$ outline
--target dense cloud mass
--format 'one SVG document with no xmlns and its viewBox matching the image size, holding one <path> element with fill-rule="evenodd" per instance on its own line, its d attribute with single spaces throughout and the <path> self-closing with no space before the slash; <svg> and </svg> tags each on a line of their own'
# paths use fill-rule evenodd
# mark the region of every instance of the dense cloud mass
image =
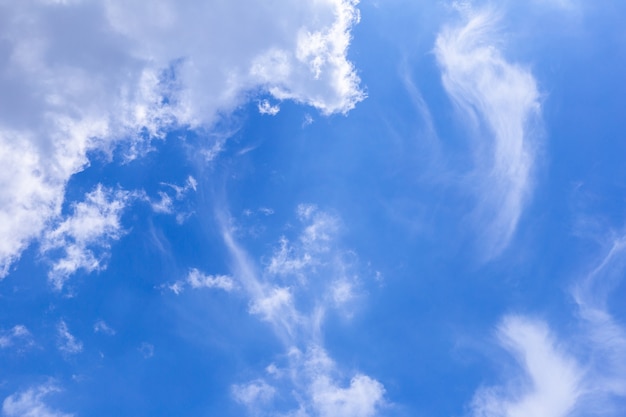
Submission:
<svg viewBox="0 0 626 417">
<path fill-rule="evenodd" d="M 227 113 L 255 94 L 266 92 L 281 100 L 290 99 L 316 107 L 323 113 L 346 112 L 364 97 L 352 64 L 346 58 L 351 28 L 360 19 L 353 0 L 303 2 L 185 2 L 161 1 L 152 4 L 141 1 L 33 1 L 5 1 L 0 4 L 0 155 L 0 233 L 4 238 L 0 244 L 0 273 L 4 277 L 23 250 L 59 215 L 67 179 L 90 164 L 86 153 L 96 150 L 108 152 L 123 143 L 127 157 L 134 157 L 150 138 L 163 137 L 168 129 L 175 126 L 193 128 L 212 125 L 220 113 Z"/>
</svg>

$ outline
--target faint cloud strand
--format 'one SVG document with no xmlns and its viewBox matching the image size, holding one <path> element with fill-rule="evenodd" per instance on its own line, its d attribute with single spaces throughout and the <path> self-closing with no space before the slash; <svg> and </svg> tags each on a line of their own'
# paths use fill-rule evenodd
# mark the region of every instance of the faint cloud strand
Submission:
<svg viewBox="0 0 626 417">
<path fill-rule="evenodd" d="M 266 368 L 267 375 L 243 384 L 237 384 L 232 387 L 234 399 L 247 406 L 252 415 L 277 415 L 273 403 L 288 394 L 299 406 L 286 415 L 302 417 L 312 416 L 327 417 L 373 417 L 385 403 L 385 390 L 381 383 L 365 375 L 356 372 L 348 381 L 336 363 L 329 357 L 323 346 L 321 330 L 326 312 L 334 308 L 341 312 L 355 298 L 358 276 L 348 273 L 350 266 L 338 255 L 345 251 L 337 247 L 336 236 L 340 220 L 314 206 L 316 205 L 298 205 L 297 214 L 302 228 L 293 243 L 283 236 L 264 270 L 251 260 L 246 252 L 235 239 L 231 222 L 226 216 L 219 217 L 225 242 L 231 254 L 234 273 L 250 299 L 250 313 L 257 315 L 270 325 L 287 350 L 287 354 L 283 356 L 284 366 L 270 365 Z"/>
<path fill-rule="evenodd" d="M 12 346 L 17 343 L 21 343 L 32 344 L 32 336 L 28 329 L 23 325 L 16 325 L 9 331 L 0 333 L 0 348 L 7 348 Z"/>
<path fill-rule="evenodd" d="M 57 327 L 58 342 L 57 346 L 60 351 L 67 354 L 75 354 L 80 353 L 83 349 L 83 344 L 75 336 L 71 334 L 66 323 L 62 319 Z"/>
<path fill-rule="evenodd" d="M 534 149 L 536 138 L 532 130 L 532 123 L 540 114 L 539 94 L 533 75 L 526 69 L 506 61 L 498 47 L 497 15 L 489 10 L 476 11 L 467 7 L 461 11 L 465 21 L 462 25 L 445 27 L 437 36 L 435 48 L 436 57 L 442 72 L 442 79 L 445 89 L 455 104 L 463 113 L 475 139 L 475 182 L 472 186 L 477 189 L 477 198 L 480 202 L 477 208 L 477 229 L 485 232 L 481 238 L 487 259 L 494 257 L 505 249 L 515 232 L 519 219 L 532 192 L 532 171 L 535 155 Z"/>
</svg>

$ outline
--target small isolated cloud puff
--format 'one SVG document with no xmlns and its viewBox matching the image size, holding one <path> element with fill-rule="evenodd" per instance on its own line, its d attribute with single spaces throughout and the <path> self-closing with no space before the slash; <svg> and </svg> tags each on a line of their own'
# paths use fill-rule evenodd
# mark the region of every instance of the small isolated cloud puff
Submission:
<svg viewBox="0 0 626 417">
<path fill-rule="evenodd" d="M 193 268 L 189 270 L 186 280 L 179 280 L 171 284 L 165 284 L 165 287 L 169 289 L 177 295 L 183 292 L 187 285 L 193 289 L 210 288 L 220 289 L 228 292 L 232 291 L 237 287 L 232 277 L 225 275 L 207 275 L 203 273 L 196 268 Z"/>
<path fill-rule="evenodd" d="M 202 273 L 196 268 L 192 268 L 189 272 L 187 279 L 187 282 L 191 288 L 197 289 L 200 288 L 218 288 L 228 292 L 233 290 L 235 286 L 234 280 L 230 276 L 222 275 L 206 275 Z"/>
<path fill-rule="evenodd" d="M 115 335 L 116 333 L 115 329 L 111 328 L 104 320 L 98 320 L 94 325 L 94 332 L 97 333 L 101 333 L 106 335 L 111 336 Z"/>
<path fill-rule="evenodd" d="M 71 334 L 65 321 L 61 320 L 57 327 L 57 333 L 58 339 L 57 348 L 62 352 L 66 354 L 75 354 L 80 353 L 83 349 L 83 344 L 75 336 Z"/>
<path fill-rule="evenodd" d="M 101 251 L 109 248 L 111 241 L 119 239 L 123 233 L 120 221 L 121 215 L 128 201 L 132 195 L 128 192 L 119 190 L 115 191 L 98 185 L 95 190 L 85 195 L 85 201 L 73 204 L 73 213 L 52 229 L 47 231 L 42 238 L 40 250 L 42 254 L 49 254 L 53 251 L 59 250 L 64 254 L 52 262 L 49 278 L 56 289 L 60 290 L 68 277 L 80 269 L 90 272 L 102 269 L 106 253 L 99 256 L 94 252 L 97 248 Z"/>
<path fill-rule="evenodd" d="M 260 101 L 258 104 L 258 110 L 260 114 L 265 115 L 275 116 L 276 115 L 280 112 L 280 107 L 277 105 L 271 105 L 269 101 L 265 99 L 265 100 Z"/>
<path fill-rule="evenodd" d="M 513 355 L 524 372 L 524 376 L 521 380 L 516 377 L 507 387 L 480 389 L 472 402 L 473 417 L 524 417 L 528 416 L 543 417 L 566 417 L 573 411 L 578 402 L 585 393 L 583 389 L 583 371 L 577 361 L 558 347 L 545 324 L 518 316 L 510 316 L 504 319 L 498 330 L 498 335 L 502 346 Z"/>
<path fill-rule="evenodd" d="M 159 200 L 152 200 L 146 195 L 143 196 L 154 212 L 168 214 L 175 212 L 174 201 L 179 201 L 184 200 L 187 195 L 190 191 L 196 191 L 197 187 L 197 180 L 190 175 L 183 186 L 167 183 L 161 183 L 161 185 L 169 188 L 174 191 L 174 197 L 170 196 L 167 192 L 161 191 L 158 192 Z M 181 213 L 177 214 L 181 216 Z"/>
<path fill-rule="evenodd" d="M 28 390 L 11 395 L 4 400 L 2 406 L 3 415 L 7 417 L 72 417 L 74 414 L 69 414 L 58 411 L 51 408 L 45 403 L 45 397 L 52 393 L 61 391 L 58 388 L 50 384 L 37 387 L 28 389 Z"/>
<path fill-rule="evenodd" d="M 130 158 L 139 156 L 153 138 L 164 138 L 173 127 L 202 128 L 211 127 L 220 114 L 227 114 L 262 90 L 280 100 L 290 99 L 316 107 L 324 114 L 346 113 L 366 96 L 359 87 L 360 81 L 353 66 L 347 59 L 351 28 L 360 20 L 355 0 L 251 2 L 247 1 L 209 2 L 162 0 L 157 5 L 140 0 L 57 1 L 6 1 L 0 4 L 3 75 L 0 79 L 0 217 L 0 277 L 7 276 L 11 266 L 31 242 L 39 237 L 49 220 L 60 214 L 67 180 L 89 164 L 88 153 L 95 151 L 109 152 L 120 145 Z M 219 142 L 205 154 L 207 160 L 214 158 L 222 146 Z"/>
<path fill-rule="evenodd" d="M 142 356 L 146 359 L 152 358 L 153 357 L 155 352 L 155 348 L 153 344 L 145 342 L 144 342 L 139 346 L 138 350 Z"/>
<path fill-rule="evenodd" d="M 32 337 L 28 329 L 23 325 L 16 325 L 9 331 L 0 333 L 0 348 L 7 348 L 11 346 L 18 342 L 24 342 L 29 343 Z"/>
<path fill-rule="evenodd" d="M 437 36 L 435 48 L 436 58 L 441 69 L 444 88 L 453 101 L 464 114 L 475 132 L 476 170 L 478 199 L 483 201 L 478 208 L 478 230 L 486 230 L 483 242 L 487 259 L 496 256 L 507 246 L 515 231 L 520 217 L 532 191 L 531 175 L 535 157 L 534 148 L 535 138 L 530 125 L 540 112 L 539 95 L 535 79 L 528 70 L 506 61 L 498 47 L 500 36 L 494 28 L 498 20 L 495 14 L 487 10 L 476 12 L 467 7 L 463 14 L 467 19 L 462 25 L 444 28 Z"/>
</svg>

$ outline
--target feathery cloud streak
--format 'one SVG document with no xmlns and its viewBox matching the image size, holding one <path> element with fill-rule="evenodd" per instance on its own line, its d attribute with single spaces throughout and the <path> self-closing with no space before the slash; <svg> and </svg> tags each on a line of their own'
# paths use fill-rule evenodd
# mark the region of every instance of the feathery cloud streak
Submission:
<svg viewBox="0 0 626 417">
<path fill-rule="evenodd" d="M 252 414 L 273 415 L 369 417 L 374 416 L 385 402 L 383 384 L 358 372 L 347 381 L 339 366 L 330 358 L 323 345 L 321 332 L 326 312 L 330 309 L 342 310 L 351 300 L 358 286 L 358 278 L 349 272 L 351 268 L 342 258 L 342 250 L 336 246 L 335 238 L 339 225 L 337 218 L 311 205 L 299 205 L 297 213 L 303 227 L 301 233 L 292 244 L 285 236 L 280 239 L 279 246 L 264 268 L 253 262 L 235 239 L 234 229 L 225 218 L 221 219 L 223 238 L 232 256 L 234 273 L 250 300 L 250 312 L 270 324 L 275 334 L 283 343 L 287 351 L 282 363 L 269 365 L 264 376 L 243 384 L 233 385 L 233 394 L 236 400 L 248 407 Z M 289 398 L 298 405 L 293 409 L 273 397 Z"/>
<path fill-rule="evenodd" d="M 580 333 L 565 340 L 557 340 L 545 323 L 519 316 L 510 316 L 504 319 L 497 332 L 502 346 L 514 355 L 523 372 L 522 376 L 513 376 L 509 384 L 503 387 L 482 389 L 477 392 L 472 403 L 473 417 L 520 417 L 530 415 L 544 417 L 563 417 L 573 415 L 597 415 L 620 416 L 626 404 L 626 328 L 609 313 L 608 301 L 611 290 L 615 289 L 622 279 L 626 265 L 626 238 L 622 237 L 613 241 L 607 254 L 591 272 L 574 286 L 572 294 L 577 305 Z"/>
<path fill-rule="evenodd" d="M 88 152 L 97 150 L 108 152 L 120 146 L 129 158 L 135 157 L 148 147 L 151 139 L 163 138 L 172 127 L 198 128 L 211 126 L 220 114 L 226 114 L 259 92 L 266 92 L 281 100 L 290 99 L 316 107 L 324 114 L 349 111 L 363 96 L 355 70 L 346 57 L 351 27 L 360 20 L 355 0 L 250 2 L 206 2 L 164 0 L 152 5 L 141 1 L 96 0 L 89 2 L 1 2 L 0 7 L 0 92 L 0 180 L 0 277 L 4 277 L 25 248 L 42 234 L 48 220 L 60 214 L 67 179 L 89 165 Z"/>
<path fill-rule="evenodd" d="M 482 243 L 486 250 L 486 259 L 496 256 L 507 246 L 515 231 L 520 217 L 532 191 L 532 171 L 534 159 L 535 138 L 532 126 L 540 112 L 539 95 L 535 80 L 528 70 L 507 61 L 498 47 L 497 16 L 489 10 L 475 11 L 467 7 L 462 12 L 466 20 L 462 25 L 446 27 L 439 33 L 436 41 L 435 54 L 442 73 L 443 85 L 456 106 L 463 112 L 475 142 L 475 174 L 477 183 L 471 185 L 477 188 L 479 204 L 477 210 L 479 230 L 485 230 Z"/>
</svg>

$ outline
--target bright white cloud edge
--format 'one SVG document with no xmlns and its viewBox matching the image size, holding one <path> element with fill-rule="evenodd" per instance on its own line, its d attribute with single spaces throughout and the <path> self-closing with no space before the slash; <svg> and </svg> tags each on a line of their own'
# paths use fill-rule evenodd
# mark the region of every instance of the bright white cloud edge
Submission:
<svg viewBox="0 0 626 417">
<path fill-rule="evenodd" d="M 70 177 L 89 165 L 88 152 L 98 150 L 108 152 L 122 144 L 129 158 L 140 154 L 149 138 L 163 137 L 171 127 L 210 127 L 219 114 L 227 114 L 259 91 L 265 91 L 280 100 L 290 99 L 316 107 L 324 114 L 345 113 L 364 97 L 355 69 L 347 59 L 351 27 L 360 20 L 355 0 L 283 2 L 279 4 L 229 2 L 216 4 L 187 1 L 162 0 L 157 6 L 138 0 L 125 1 L 113 0 L 85 2 L 5 2 L 0 5 L 0 36 L 4 41 L 0 59 L 5 62 L 0 83 L 0 162 L 3 167 L 0 178 L 0 277 L 6 276 L 23 251 L 44 232 L 50 219 L 59 216 L 64 199 L 65 186 Z"/>
</svg>

